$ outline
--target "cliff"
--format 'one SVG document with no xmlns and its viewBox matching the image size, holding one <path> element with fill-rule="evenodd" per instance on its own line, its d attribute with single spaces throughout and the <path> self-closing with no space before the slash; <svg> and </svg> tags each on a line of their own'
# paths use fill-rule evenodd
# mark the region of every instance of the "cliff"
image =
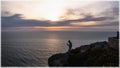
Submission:
<svg viewBox="0 0 120 68">
<path fill-rule="evenodd" d="M 71 55 L 70 55 L 67 53 L 62 53 L 56 54 L 52 56 L 48 59 L 48 62 L 49 66 L 119 66 L 119 51 L 120 50 L 109 47 L 108 43 L 106 42 L 98 42 L 88 45 L 84 45 L 75 49 L 72 49 L 71 51 Z"/>
<path fill-rule="evenodd" d="M 106 41 L 100 42 L 96 42 L 88 45 L 84 45 L 71 50 L 71 52 L 70 52 L 71 54 L 65 53 L 61 53 L 53 55 L 48 59 L 48 62 L 49 66 L 71 66 L 69 67 L 75 66 L 73 67 L 78 66 L 84 67 L 89 66 L 117 66 L 118 68 L 119 64 L 119 38 L 114 37 L 110 37 L 109 39 L 108 37 L 108 42 Z"/>
</svg>

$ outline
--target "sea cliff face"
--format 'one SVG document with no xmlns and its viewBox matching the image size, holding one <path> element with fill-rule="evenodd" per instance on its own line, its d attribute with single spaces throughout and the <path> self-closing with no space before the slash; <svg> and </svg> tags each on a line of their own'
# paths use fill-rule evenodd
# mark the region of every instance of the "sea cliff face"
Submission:
<svg viewBox="0 0 120 68">
<path fill-rule="evenodd" d="M 115 41 L 111 41 L 114 42 L 114 45 L 116 47 L 112 47 L 111 48 L 112 44 L 109 44 L 112 42 L 108 40 L 108 42 L 105 41 L 101 42 L 96 42 L 88 45 L 84 45 L 71 50 L 71 52 L 70 53 L 72 54 L 68 54 L 67 52 L 65 53 L 61 53 L 53 55 L 48 59 L 48 62 L 49 66 L 71 66 L 69 67 L 74 66 L 81 66 L 83 67 L 86 66 L 84 67 L 89 66 L 119 66 L 119 48 L 114 48 L 117 47 L 119 47 L 119 43 L 115 43 L 116 41 L 114 40 Z M 118 38 L 117 42 L 119 40 Z"/>
</svg>

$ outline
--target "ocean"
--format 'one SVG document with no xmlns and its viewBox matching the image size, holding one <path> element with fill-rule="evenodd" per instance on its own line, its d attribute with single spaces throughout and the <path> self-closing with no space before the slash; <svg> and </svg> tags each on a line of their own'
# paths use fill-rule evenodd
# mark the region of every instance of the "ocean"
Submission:
<svg viewBox="0 0 120 68">
<path fill-rule="evenodd" d="M 90 43 L 103 41 L 107 41 L 108 37 L 116 36 L 116 32 L 105 31 L 101 32 L 103 31 L 2 31 L 1 42 L 1 62 L 2 66 L 12 66 L 29 67 L 40 67 L 40 66 L 44 67 L 48 66 L 48 58 L 54 54 L 59 53 L 63 53 L 68 51 L 67 41 L 70 39 L 73 45 L 73 49 L 82 45 L 90 44 Z"/>
</svg>

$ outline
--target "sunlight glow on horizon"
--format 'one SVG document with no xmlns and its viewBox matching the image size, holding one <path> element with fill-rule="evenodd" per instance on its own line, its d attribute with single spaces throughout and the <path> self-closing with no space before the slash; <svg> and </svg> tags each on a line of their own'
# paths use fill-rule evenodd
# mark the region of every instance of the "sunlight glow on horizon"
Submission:
<svg viewBox="0 0 120 68">
<path fill-rule="evenodd" d="M 116 1 L 96 1 L 92 1 L 84 0 L 86 1 L 78 0 L 32 0 L 28 1 L 28 0 L 26 1 L 2 1 L 2 5 L 1 7 L 2 11 L 1 12 L 2 24 L 3 22 L 2 27 L 4 27 L 4 29 L 15 30 L 36 30 L 43 30 L 54 31 L 69 30 L 73 31 L 85 30 L 96 30 L 97 27 L 100 30 L 104 30 L 102 29 L 109 30 L 118 30 L 118 21 L 119 23 L 118 15 L 119 11 L 118 7 L 119 3 Z"/>
<path fill-rule="evenodd" d="M 81 26 L 85 26 L 96 25 L 96 22 L 94 21 L 91 21 L 87 22 L 81 22 L 77 23 L 79 22 L 75 23 L 71 23 L 71 25 Z"/>
<path fill-rule="evenodd" d="M 48 0 L 44 0 L 42 4 L 40 5 L 35 6 L 37 7 L 33 6 L 33 12 L 31 12 L 35 14 L 30 14 L 26 15 L 26 18 L 36 19 L 40 20 L 38 19 L 45 20 L 58 21 L 59 19 L 59 17 L 62 13 L 64 9 L 64 2 L 66 1 L 61 0 L 57 1 L 59 0 L 51 0 L 53 1 Z"/>
<path fill-rule="evenodd" d="M 8 1 L 4 2 L 3 0 L 3 4 L 8 2 L 8 5 L 6 5 L 1 9 L 5 9 L 6 11 L 10 11 L 12 15 L 13 14 L 17 12 L 21 14 L 22 14 L 24 19 L 30 19 L 43 20 L 58 21 L 65 20 L 60 17 L 63 16 L 64 16 L 65 11 L 70 8 L 75 8 L 76 6 L 76 8 L 84 6 L 90 3 L 92 3 L 94 2 L 86 1 L 77 2 L 77 0 L 76 1 L 72 0 L 71 1 L 67 0 L 40 0 L 38 1 Z M 73 17 L 73 19 L 75 18 L 76 20 L 76 16 L 70 16 L 72 17 L 68 17 L 72 19 Z M 10 7 L 12 8 L 7 8 Z"/>
<path fill-rule="evenodd" d="M 39 30 L 52 31 L 59 31 L 71 29 L 82 28 L 80 27 L 68 26 L 33 26 L 29 27 L 15 27 L 17 28 L 28 29 L 35 30 Z"/>
</svg>

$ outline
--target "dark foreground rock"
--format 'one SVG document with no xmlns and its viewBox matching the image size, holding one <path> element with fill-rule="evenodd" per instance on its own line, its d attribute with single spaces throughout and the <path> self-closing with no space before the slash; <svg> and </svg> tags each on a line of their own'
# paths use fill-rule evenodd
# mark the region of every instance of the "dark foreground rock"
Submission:
<svg viewBox="0 0 120 68">
<path fill-rule="evenodd" d="M 84 66 L 82 67 L 86 66 L 84 67 L 89 66 L 119 66 L 119 49 L 115 49 L 111 47 L 109 47 L 109 44 L 105 41 L 103 42 L 99 42 L 93 43 L 89 45 L 84 45 L 75 49 L 71 50 L 71 55 L 69 55 L 66 53 L 54 54 L 56 55 L 51 56 L 48 60 L 49 67 L 50 66 Z"/>
<path fill-rule="evenodd" d="M 68 57 L 69 57 L 67 53 L 59 53 L 61 54 L 56 54 L 50 57 L 48 61 L 50 67 L 51 66 L 64 66 L 68 65 Z"/>
</svg>

